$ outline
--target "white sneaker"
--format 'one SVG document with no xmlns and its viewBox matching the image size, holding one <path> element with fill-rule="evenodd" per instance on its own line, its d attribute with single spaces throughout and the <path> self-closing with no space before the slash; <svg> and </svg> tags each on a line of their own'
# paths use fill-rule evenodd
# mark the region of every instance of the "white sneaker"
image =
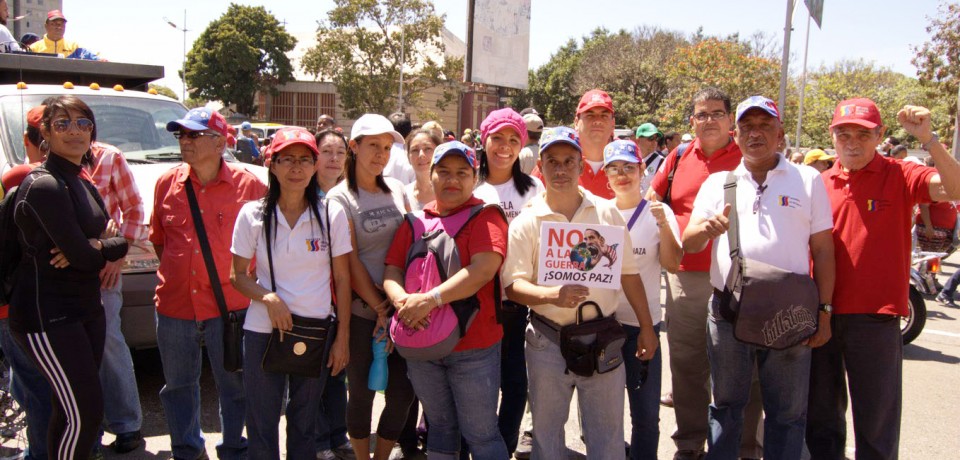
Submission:
<svg viewBox="0 0 960 460">
<path fill-rule="evenodd" d="M 317 452 L 317 460 L 339 460 L 333 450 L 329 449 L 325 449 Z"/>
</svg>

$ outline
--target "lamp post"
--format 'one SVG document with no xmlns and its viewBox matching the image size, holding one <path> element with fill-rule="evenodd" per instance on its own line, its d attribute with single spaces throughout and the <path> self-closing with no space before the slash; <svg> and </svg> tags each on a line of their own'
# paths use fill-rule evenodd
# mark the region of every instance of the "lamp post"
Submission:
<svg viewBox="0 0 960 460">
<path fill-rule="evenodd" d="M 181 103 L 186 103 L 186 99 L 185 95 L 187 86 L 185 78 L 186 78 L 186 34 L 188 30 L 186 27 L 186 10 L 184 10 L 184 15 L 183 26 L 182 28 L 164 16 L 163 20 L 167 22 L 168 25 L 177 30 L 181 30 L 183 33 L 183 49 L 182 72 L 182 96 Z"/>
</svg>

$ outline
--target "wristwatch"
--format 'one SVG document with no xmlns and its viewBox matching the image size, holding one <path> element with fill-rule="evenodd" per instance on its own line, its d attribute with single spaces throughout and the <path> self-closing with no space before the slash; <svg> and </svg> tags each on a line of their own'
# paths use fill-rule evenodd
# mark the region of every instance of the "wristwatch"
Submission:
<svg viewBox="0 0 960 460">
<path fill-rule="evenodd" d="M 925 150 L 929 151 L 929 145 L 934 142 L 939 142 L 939 137 L 938 135 L 935 131 L 932 135 L 931 139 L 921 145 L 921 147 Z"/>
<path fill-rule="evenodd" d="M 832 314 L 833 310 L 833 308 L 832 304 L 828 303 L 822 303 L 818 305 L 818 310 L 822 312 L 826 312 L 828 314 Z"/>
</svg>

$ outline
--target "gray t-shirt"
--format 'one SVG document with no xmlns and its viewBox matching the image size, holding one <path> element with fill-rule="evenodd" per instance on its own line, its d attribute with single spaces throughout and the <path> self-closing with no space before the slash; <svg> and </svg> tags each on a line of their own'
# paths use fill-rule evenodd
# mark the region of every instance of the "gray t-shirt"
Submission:
<svg viewBox="0 0 960 460">
<path fill-rule="evenodd" d="M 385 266 L 384 262 L 386 254 L 393 240 L 394 234 L 401 223 L 407 207 L 402 182 L 392 178 L 384 178 L 391 191 L 390 195 L 382 192 L 370 193 L 360 189 L 358 195 L 349 189 L 346 181 L 342 181 L 328 192 L 327 197 L 338 202 L 345 209 L 348 219 L 352 224 L 356 239 L 357 255 L 373 281 L 378 287 L 382 287 Z M 357 299 L 352 303 L 352 312 L 362 318 L 376 320 L 376 313 L 370 308 Z"/>
</svg>

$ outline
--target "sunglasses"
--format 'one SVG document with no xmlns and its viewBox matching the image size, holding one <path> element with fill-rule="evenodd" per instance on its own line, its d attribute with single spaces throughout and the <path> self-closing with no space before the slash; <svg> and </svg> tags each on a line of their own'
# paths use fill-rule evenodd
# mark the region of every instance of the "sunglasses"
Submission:
<svg viewBox="0 0 960 460">
<path fill-rule="evenodd" d="M 220 135 L 218 134 L 200 131 L 179 131 L 172 134 L 177 139 L 187 138 L 193 140 L 195 140 L 201 137 L 220 137 Z"/>
<path fill-rule="evenodd" d="M 94 127 L 94 123 L 92 120 L 85 118 L 79 118 L 75 120 L 64 119 L 54 120 L 51 125 L 54 131 L 58 133 L 64 133 L 68 131 L 73 127 L 76 127 L 80 132 L 89 133 L 93 131 Z"/>
</svg>

